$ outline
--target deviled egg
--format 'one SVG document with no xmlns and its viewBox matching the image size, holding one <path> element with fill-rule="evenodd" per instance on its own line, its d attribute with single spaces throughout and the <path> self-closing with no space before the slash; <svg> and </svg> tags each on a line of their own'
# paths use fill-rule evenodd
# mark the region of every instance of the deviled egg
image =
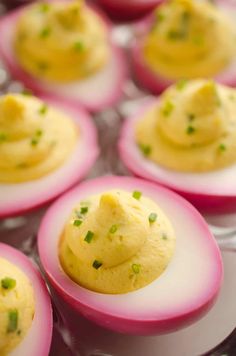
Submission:
<svg viewBox="0 0 236 356">
<path fill-rule="evenodd" d="M 47 356 L 49 353 L 52 335 L 52 312 L 50 298 L 45 284 L 41 276 L 35 266 L 29 261 L 27 257 L 17 250 L 7 245 L 0 243 L 0 354 L 3 356 L 7 355 L 16 356 Z"/>
<path fill-rule="evenodd" d="M 128 0 L 130 1 L 122 0 L 98 0 L 98 3 L 102 5 L 107 12 L 115 19 L 122 20 L 133 20 L 144 16 L 150 12 L 152 10 L 158 5 L 164 1 L 162 0 Z"/>
<path fill-rule="evenodd" d="M 191 79 L 202 77 L 209 78 L 213 78 L 222 83 L 232 86 L 236 86 L 236 49 L 235 45 L 236 37 L 236 29 L 235 22 L 229 14 L 231 9 L 227 4 L 214 4 L 209 1 L 181 0 L 173 0 L 166 3 L 157 8 L 151 16 L 138 24 L 135 31 L 137 35 L 132 47 L 131 52 L 135 76 L 140 83 L 142 85 L 154 93 L 160 93 L 174 82 L 182 78 Z"/>
<path fill-rule="evenodd" d="M 71 307 L 96 323 L 119 332 L 138 334 L 153 334 L 166 333 L 187 326 L 204 315 L 214 302 L 219 291 L 222 278 L 222 265 L 220 253 L 215 241 L 202 217 L 188 202 L 174 193 L 152 183 L 129 177 L 109 176 L 86 181 L 62 197 L 50 207 L 42 221 L 38 235 L 38 246 L 41 263 L 50 281 L 61 297 L 67 301 Z"/>
<path fill-rule="evenodd" d="M 100 110 L 115 103 L 121 97 L 123 84 L 125 76 L 125 66 L 122 52 L 112 41 L 112 28 L 103 15 L 88 5 L 83 0 L 65 1 L 58 1 L 49 2 L 43 1 L 23 7 L 8 14 L 0 20 L 1 39 L 0 44 L 0 50 L 2 57 L 13 76 L 22 81 L 28 87 L 38 94 L 50 94 L 51 97 L 65 101 L 74 106 L 81 104 L 88 109 L 94 111 Z"/>
<path fill-rule="evenodd" d="M 96 139 L 96 130 L 88 115 L 81 109 L 72 109 L 66 105 L 45 97 L 40 99 L 35 97 L 22 94 L 6 94 L 0 98 L 0 217 L 9 216 L 22 213 L 42 205 L 54 198 L 74 184 L 86 174 L 94 163 L 98 154 L 98 149 Z"/>
<path fill-rule="evenodd" d="M 122 130 L 119 142 L 119 147 L 121 158 L 128 168 L 137 175 L 162 184 L 180 193 L 186 197 L 199 208 L 216 212 L 221 210 L 225 212 L 236 209 L 236 191 L 234 182 L 236 171 L 236 93 L 235 89 L 218 84 L 210 80 L 180 81 L 165 91 L 157 100 L 153 99 L 141 108 L 134 117 L 126 120 Z"/>
</svg>

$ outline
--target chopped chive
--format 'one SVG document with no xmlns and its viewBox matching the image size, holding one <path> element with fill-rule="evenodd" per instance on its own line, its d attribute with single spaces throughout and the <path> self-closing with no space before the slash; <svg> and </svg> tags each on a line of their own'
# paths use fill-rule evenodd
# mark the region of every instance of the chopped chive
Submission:
<svg viewBox="0 0 236 356">
<path fill-rule="evenodd" d="M 73 46 L 73 49 L 78 52 L 85 50 L 84 49 L 84 45 L 82 41 L 76 41 Z"/>
<path fill-rule="evenodd" d="M 172 112 L 174 108 L 174 104 L 171 101 L 167 100 L 162 109 L 162 112 L 165 117 L 168 117 Z"/>
<path fill-rule="evenodd" d="M 92 240 L 94 236 L 94 233 L 90 231 L 88 231 L 84 239 L 84 241 L 88 242 L 86 243 L 91 243 Z"/>
<path fill-rule="evenodd" d="M 193 126 L 189 125 L 186 130 L 186 133 L 189 135 L 193 134 L 196 130 Z"/>
<path fill-rule="evenodd" d="M 93 265 L 92 263 L 93 268 L 98 269 L 102 266 L 102 262 L 98 261 L 99 260 L 94 260 Z"/>
<path fill-rule="evenodd" d="M 86 214 L 88 211 L 88 207 L 81 207 L 80 212 L 80 214 Z"/>
<path fill-rule="evenodd" d="M 2 279 L 1 282 L 1 287 L 4 289 L 10 290 L 14 288 L 15 288 L 16 284 L 16 280 L 9 277 L 6 277 Z"/>
<path fill-rule="evenodd" d="M 38 65 L 37 66 L 40 71 L 44 71 L 48 69 L 49 67 L 48 63 L 44 62 L 40 62 L 36 64 Z"/>
<path fill-rule="evenodd" d="M 21 335 L 21 331 L 20 328 L 17 332 L 17 335 Z"/>
<path fill-rule="evenodd" d="M 133 198 L 136 198 L 134 199 L 139 200 L 141 198 L 142 194 L 140 191 L 134 191 L 132 194 Z"/>
<path fill-rule="evenodd" d="M 181 91 L 182 90 L 186 87 L 188 81 L 185 79 L 180 79 L 176 84 L 176 86 L 177 90 Z"/>
<path fill-rule="evenodd" d="M 7 333 L 15 332 L 17 330 L 18 322 L 18 311 L 17 309 L 13 309 L 8 312 L 8 320 Z"/>
<path fill-rule="evenodd" d="M 188 116 L 188 119 L 191 123 L 195 118 L 196 117 L 195 114 L 191 113 L 186 115 Z"/>
<path fill-rule="evenodd" d="M 3 142 L 7 140 L 7 135 L 4 133 L 0 133 L 0 142 Z"/>
<path fill-rule="evenodd" d="M 21 93 L 22 95 L 27 96 L 32 96 L 32 92 L 30 90 L 26 89 L 24 89 Z"/>
<path fill-rule="evenodd" d="M 154 223 L 155 222 L 157 218 L 157 214 L 155 213 L 151 213 L 149 216 L 149 221 L 150 223 Z"/>
<path fill-rule="evenodd" d="M 152 150 L 152 149 L 150 145 L 140 144 L 138 145 L 140 150 L 141 150 L 144 156 L 149 156 Z"/>
<path fill-rule="evenodd" d="M 204 38 L 201 36 L 194 36 L 192 40 L 194 44 L 198 46 L 203 44 L 204 42 Z"/>
<path fill-rule="evenodd" d="M 43 133 L 44 132 L 40 129 L 38 129 L 35 134 L 37 137 L 41 137 Z"/>
<path fill-rule="evenodd" d="M 219 145 L 219 149 L 222 153 L 223 152 L 226 150 L 226 145 L 222 143 Z"/>
<path fill-rule="evenodd" d="M 50 35 L 51 31 L 52 30 L 48 27 L 47 27 L 43 29 L 42 30 L 39 35 L 41 38 L 46 38 Z"/>
<path fill-rule="evenodd" d="M 48 109 L 48 105 L 44 103 L 43 103 L 39 109 L 38 112 L 40 115 L 43 115 L 47 113 Z"/>
<path fill-rule="evenodd" d="M 109 228 L 109 233 L 113 234 L 117 231 L 118 227 L 117 225 L 112 225 L 110 229 Z"/>
<path fill-rule="evenodd" d="M 39 5 L 39 7 L 40 11 L 44 13 L 49 11 L 50 7 L 51 6 L 47 3 L 43 3 Z"/>
<path fill-rule="evenodd" d="M 156 18 L 158 22 L 162 22 L 165 18 L 165 15 L 159 11 L 156 13 Z"/>
<path fill-rule="evenodd" d="M 138 274 L 140 271 L 141 266 L 138 264 L 132 264 L 132 269 L 135 274 Z"/>
<path fill-rule="evenodd" d="M 74 219 L 73 225 L 78 227 L 79 226 L 82 224 L 82 220 L 78 219 L 76 219 L 75 221 Z"/>
<path fill-rule="evenodd" d="M 31 145 L 34 146 L 38 145 L 39 142 L 38 138 L 32 138 L 31 141 Z"/>
<path fill-rule="evenodd" d="M 165 240 L 167 240 L 167 236 L 164 232 L 162 235 L 162 239 Z"/>
</svg>

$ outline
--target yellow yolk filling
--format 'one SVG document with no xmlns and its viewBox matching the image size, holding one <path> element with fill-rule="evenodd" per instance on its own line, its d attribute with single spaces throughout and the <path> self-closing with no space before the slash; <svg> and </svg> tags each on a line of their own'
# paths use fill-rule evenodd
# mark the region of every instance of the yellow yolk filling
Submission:
<svg viewBox="0 0 236 356">
<path fill-rule="evenodd" d="M 17 57 L 20 63 L 25 70 L 34 76 L 51 81 L 60 82 L 67 82 L 86 78 L 94 74 L 103 68 L 106 64 L 110 55 L 107 30 L 98 15 L 87 7 L 82 0 L 61 2 L 47 3 L 41 2 L 28 7 L 20 16 L 16 28 L 14 44 Z"/>
<path fill-rule="evenodd" d="M 194 172 L 201 172 L 214 170 L 230 166 L 236 162 L 236 93 L 235 89 L 226 87 L 207 80 L 197 80 L 187 82 L 181 81 L 171 87 L 164 92 L 155 106 L 154 106 L 142 117 L 138 121 L 135 128 L 135 136 L 136 142 L 144 156 L 154 162 L 163 166 L 177 171 Z"/>
<path fill-rule="evenodd" d="M 74 149 L 78 138 L 78 131 L 71 119 L 66 114 L 48 106 L 43 102 L 37 98 L 20 94 L 8 94 L 0 98 L 0 182 L 9 183 L 23 182 L 37 179 L 47 174 L 61 166 L 70 155 Z"/>
<path fill-rule="evenodd" d="M 5 356 L 16 347 L 23 340 L 31 326 L 34 315 L 35 309 L 34 292 L 31 283 L 22 271 L 14 265 L 5 259 L 0 258 L 0 352 L 1 356 Z"/>
<path fill-rule="evenodd" d="M 144 39 L 143 46 L 143 52 L 145 60 L 148 65 L 154 72 L 171 80 L 183 78 L 211 77 L 217 75 L 230 65 L 236 57 L 236 32 L 233 23 L 222 11 L 218 10 L 216 6 L 207 1 L 183 0 L 172 0 L 161 6 L 156 10 L 155 19 L 150 31 Z"/>
<path fill-rule="evenodd" d="M 76 282 L 84 287 L 97 292 L 113 294 L 126 293 L 143 287 L 150 283 L 161 275 L 167 267 L 172 257 L 175 247 L 175 235 L 170 222 L 163 212 L 151 199 L 142 196 L 140 192 L 133 193 L 117 190 L 90 197 L 75 207 L 66 225 L 59 244 L 59 256 L 61 264 L 66 273 Z"/>
</svg>

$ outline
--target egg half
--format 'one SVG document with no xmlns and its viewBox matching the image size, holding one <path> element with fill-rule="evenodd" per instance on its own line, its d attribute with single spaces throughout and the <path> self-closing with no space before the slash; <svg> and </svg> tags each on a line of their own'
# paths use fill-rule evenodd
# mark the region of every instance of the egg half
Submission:
<svg viewBox="0 0 236 356">
<path fill-rule="evenodd" d="M 50 281 L 59 294 L 72 308 L 98 324 L 122 333 L 141 334 L 155 334 L 166 333 L 177 330 L 194 322 L 206 313 L 213 304 L 219 291 L 222 279 L 222 262 L 218 247 L 205 222 L 199 213 L 185 200 L 169 190 L 149 182 L 129 177 L 107 176 L 84 182 L 54 203 L 47 212 L 41 223 L 38 235 L 38 248 L 42 265 Z M 58 244 L 66 222 L 73 207 L 80 201 L 91 195 L 99 194 L 114 189 L 119 189 L 129 192 L 136 190 L 141 191 L 144 197 L 150 198 L 158 205 L 169 219 L 174 229 L 176 237 L 176 247 L 174 256 L 166 269 L 161 276 L 148 285 L 135 291 L 122 294 L 104 294 L 92 291 L 82 287 L 71 280 L 61 267 L 58 255 Z"/>
<path fill-rule="evenodd" d="M 143 55 L 142 39 L 149 31 L 152 25 L 153 21 L 153 16 L 156 14 L 151 14 L 151 15 L 142 20 L 135 24 L 134 31 L 135 38 L 132 43 L 130 51 L 134 75 L 138 82 L 142 86 L 150 91 L 155 94 L 160 94 L 175 81 L 169 79 L 154 72 L 147 64 Z M 235 87 L 236 85 L 236 58 L 226 69 L 215 76 L 214 80 L 220 83 L 230 86 Z M 231 4 L 224 1 L 218 0 L 216 2 L 216 6 L 218 6 L 220 11 L 224 13 L 235 22 L 235 6 Z"/>
<path fill-rule="evenodd" d="M 13 42 L 16 24 L 21 14 L 28 7 L 22 7 L 11 12 L 0 19 L 0 31 L 1 35 L 0 46 L 0 52 L 2 58 L 13 77 L 23 82 L 25 86 L 33 90 L 37 94 L 46 94 L 57 100 L 62 100 L 73 106 L 83 106 L 90 111 L 99 111 L 116 103 L 121 98 L 122 94 L 123 85 L 126 78 L 126 68 L 124 56 L 121 49 L 114 44 L 112 37 L 112 26 L 103 14 L 92 6 L 90 10 L 95 11 L 103 22 L 109 37 L 109 44 L 111 51 L 111 57 L 106 65 L 100 70 L 93 75 L 82 80 L 59 84 L 50 82 L 43 79 L 34 77 L 25 71 L 21 66 L 14 51 Z M 59 0 L 57 1 L 64 2 Z"/>
<path fill-rule="evenodd" d="M 82 108 L 71 108 L 69 105 L 47 97 L 41 97 L 42 100 L 50 106 L 54 107 L 58 110 L 62 110 L 75 122 L 79 129 L 80 134 L 76 145 L 70 157 L 57 169 L 41 178 L 27 182 L 17 183 L 0 183 L 0 217 L 6 217 L 21 214 L 37 208 L 47 203 L 71 187 L 86 175 L 96 160 L 99 153 L 99 149 L 97 143 L 97 136 L 96 129 L 89 115 Z"/>
<path fill-rule="evenodd" d="M 142 104 L 134 116 L 127 119 L 123 125 L 118 143 L 120 156 L 122 160 L 129 170 L 138 176 L 163 185 L 177 192 L 187 199 L 200 210 L 211 213 L 221 213 L 232 212 L 236 210 L 236 188 L 235 184 L 236 166 L 235 164 L 222 169 L 209 172 L 193 173 L 172 171 L 153 162 L 143 155 L 136 142 L 135 135 L 135 127 L 138 121 L 142 119 L 145 114 L 153 109 L 157 105 L 157 100 L 153 99 L 148 99 L 145 104 Z"/>
<path fill-rule="evenodd" d="M 5 244 L 0 243 L 0 258 L 6 259 L 6 260 L 20 269 L 28 278 L 32 285 L 34 293 L 35 303 L 35 313 L 30 327 L 26 335 L 21 342 L 17 345 L 15 349 L 10 352 L 8 356 L 47 356 L 49 353 L 51 343 L 53 322 L 52 317 L 52 311 L 50 299 L 45 283 L 36 267 L 33 264 L 23 253 Z"/>
<path fill-rule="evenodd" d="M 133 20 L 144 16 L 152 10 L 164 0 L 129 0 L 128 2 L 125 0 L 98 0 L 98 3 L 102 5 L 107 12 L 115 19 L 120 20 Z"/>
</svg>

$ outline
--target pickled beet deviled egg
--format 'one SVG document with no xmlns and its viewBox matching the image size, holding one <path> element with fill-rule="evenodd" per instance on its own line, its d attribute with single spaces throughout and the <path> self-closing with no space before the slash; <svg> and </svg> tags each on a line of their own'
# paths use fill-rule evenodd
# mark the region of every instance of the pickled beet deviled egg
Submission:
<svg viewBox="0 0 236 356">
<path fill-rule="evenodd" d="M 173 0 L 165 3 L 156 9 L 150 17 L 140 22 L 136 27 L 135 31 L 137 35 L 132 47 L 131 52 L 135 76 L 138 82 L 146 88 L 156 94 L 161 92 L 174 82 L 182 78 L 191 79 L 202 77 L 209 78 L 213 78 L 222 83 L 232 86 L 236 86 L 236 51 L 235 47 L 236 33 L 236 29 L 235 22 L 230 15 L 231 7 L 221 3 L 217 5 L 205 0 L 204 1 L 186 0 Z"/>
<path fill-rule="evenodd" d="M 16 356 L 48 356 L 52 337 L 52 312 L 50 298 L 45 284 L 39 272 L 29 259 L 23 254 L 17 250 L 7 245 L 0 243 L 0 354 L 3 356 L 7 355 Z"/>
<path fill-rule="evenodd" d="M 72 109 L 67 105 L 45 97 L 40 99 L 35 97 L 21 94 L 8 94 L 0 97 L 0 213 L 0 217 L 9 216 L 22 213 L 45 204 L 63 192 L 87 174 L 96 159 L 98 152 L 96 137 L 96 130 L 88 115 L 82 109 Z"/>
<path fill-rule="evenodd" d="M 166 333 L 187 326 L 204 315 L 214 302 L 220 288 L 222 276 L 222 265 L 220 253 L 215 241 L 202 217 L 188 202 L 174 193 L 152 183 L 129 177 L 109 176 L 84 182 L 54 203 L 43 218 L 38 235 L 38 244 L 40 259 L 50 281 L 59 294 L 77 311 L 99 324 L 119 332 L 137 334 L 153 334 Z"/>
<path fill-rule="evenodd" d="M 236 211 L 236 192 L 235 185 L 236 163 L 236 90 L 216 83 L 210 80 L 199 80 L 189 81 L 179 81 L 164 92 L 158 99 L 154 99 L 142 106 L 132 118 L 126 120 L 122 130 L 119 142 L 120 155 L 125 164 L 134 174 L 164 185 L 178 192 L 187 198 L 199 208 L 208 211 L 219 212 Z"/>
<path fill-rule="evenodd" d="M 115 46 L 112 39 L 112 27 L 102 15 L 86 4 L 83 0 L 65 1 L 39 2 L 14 11 L 1 19 L 0 24 L 1 39 L 0 44 L 0 49 L 2 56 L 13 76 L 25 83 L 25 85 L 37 93 L 49 94 L 50 96 L 67 102 L 74 106 L 81 104 L 90 110 L 95 111 L 100 110 L 115 103 L 121 97 L 123 84 L 125 76 L 125 68 L 123 55 L 120 49 Z"/>
<path fill-rule="evenodd" d="M 164 1 L 165 0 L 128 0 L 130 1 L 122 0 L 97 0 L 98 3 L 102 5 L 107 12 L 115 19 L 120 20 L 133 20 L 142 17 L 146 15 L 158 5 Z"/>
</svg>

